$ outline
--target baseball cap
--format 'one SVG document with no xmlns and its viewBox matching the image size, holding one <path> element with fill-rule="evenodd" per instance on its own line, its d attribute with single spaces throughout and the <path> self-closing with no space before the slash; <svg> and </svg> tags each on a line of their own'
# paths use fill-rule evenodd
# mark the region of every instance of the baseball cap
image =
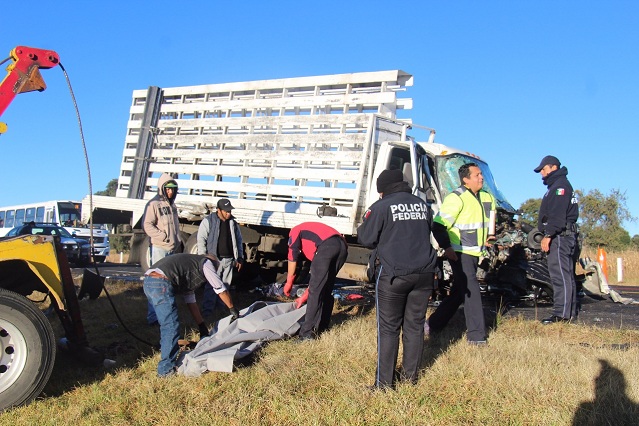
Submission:
<svg viewBox="0 0 639 426">
<path fill-rule="evenodd" d="M 534 169 L 534 173 L 539 173 L 543 168 L 544 166 L 548 165 L 552 165 L 561 166 L 561 164 L 559 160 L 554 156 L 548 155 L 543 158 L 540 163 L 538 167 Z"/>
<path fill-rule="evenodd" d="M 165 188 L 178 188 L 178 186 L 177 182 L 173 180 L 168 180 L 164 185 Z"/>
<path fill-rule="evenodd" d="M 221 210 L 229 212 L 234 208 L 231 204 L 229 200 L 225 198 L 221 198 L 217 203 L 217 208 Z"/>
</svg>

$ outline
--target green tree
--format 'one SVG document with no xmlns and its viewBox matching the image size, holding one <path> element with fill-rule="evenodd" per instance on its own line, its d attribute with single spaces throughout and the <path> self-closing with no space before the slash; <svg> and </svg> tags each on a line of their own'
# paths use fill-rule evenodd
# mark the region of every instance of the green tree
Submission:
<svg viewBox="0 0 639 426">
<path fill-rule="evenodd" d="M 617 250 L 626 248 L 630 245 L 631 239 L 629 234 L 622 226 L 622 222 L 636 220 L 629 211 L 626 205 L 626 194 L 618 189 L 611 190 L 610 194 L 605 195 L 597 189 L 589 191 L 586 195 L 582 190 L 574 191 L 580 206 L 579 220 L 585 244 L 595 247 L 604 243 L 610 250 Z"/>
<path fill-rule="evenodd" d="M 631 239 L 631 247 L 635 249 L 639 249 L 639 235 L 637 234 L 635 234 Z"/>
<path fill-rule="evenodd" d="M 97 191 L 94 195 L 109 196 L 115 196 L 116 194 L 117 187 L 118 183 L 118 179 L 112 179 L 107 185 L 106 189 L 101 191 Z"/>
<path fill-rule="evenodd" d="M 519 208 L 520 214 L 519 216 L 521 221 L 535 227 L 537 226 L 538 217 L 538 213 L 541 205 L 541 198 L 532 198 L 525 201 Z"/>
</svg>

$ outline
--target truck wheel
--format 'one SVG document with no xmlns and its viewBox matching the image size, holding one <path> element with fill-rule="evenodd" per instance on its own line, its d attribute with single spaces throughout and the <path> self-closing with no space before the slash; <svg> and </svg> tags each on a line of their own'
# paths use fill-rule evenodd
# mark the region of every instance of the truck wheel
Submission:
<svg viewBox="0 0 639 426">
<path fill-rule="evenodd" d="M 193 232 L 188 238 L 185 243 L 184 249 L 184 253 L 195 254 L 197 254 L 197 232 Z"/>
<path fill-rule="evenodd" d="M 150 245 L 149 238 L 144 238 L 140 245 L 140 258 L 139 260 L 141 269 L 144 271 L 148 270 L 151 265 L 150 259 L 151 259 Z"/>
<path fill-rule="evenodd" d="M 182 253 L 187 253 L 186 248 L 186 243 L 188 240 L 191 234 L 188 233 L 183 231 L 179 231 L 180 244 L 177 252 Z"/>
<path fill-rule="evenodd" d="M 54 333 L 50 323 L 41 311 L 30 301 L 26 297 L 5 289 L 0 289 L 0 395 L 0 410 L 28 403 L 38 396 L 48 381 L 54 365 L 56 349 Z"/>
<path fill-rule="evenodd" d="M 536 296 L 543 296 L 550 299 L 551 302 L 553 299 L 553 289 L 547 265 L 546 258 L 542 259 L 534 260 L 529 261 L 526 272 L 527 278 L 533 289 L 534 287 Z"/>
</svg>

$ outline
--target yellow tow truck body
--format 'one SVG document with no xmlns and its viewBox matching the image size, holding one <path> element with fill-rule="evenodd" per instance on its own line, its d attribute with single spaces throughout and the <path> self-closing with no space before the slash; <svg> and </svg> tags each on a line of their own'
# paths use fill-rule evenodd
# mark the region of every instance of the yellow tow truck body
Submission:
<svg viewBox="0 0 639 426">
<path fill-rule="evenodd" d="M 0 287 L 8 289 L 24 295 L 30 294 L 34 291 L 49 293 L 59 308 L 64 310 L 64 298 L 61 273 L 52 236 L 24 235 L 0 241 L 0 268 L 4 273 L 4 278 L 0 278 Z M 20 263 L 29 268 L 33 275 L 32 279 L 27 279 L 23 276 L 16 276 L 16 263 Z"/>
</svg>

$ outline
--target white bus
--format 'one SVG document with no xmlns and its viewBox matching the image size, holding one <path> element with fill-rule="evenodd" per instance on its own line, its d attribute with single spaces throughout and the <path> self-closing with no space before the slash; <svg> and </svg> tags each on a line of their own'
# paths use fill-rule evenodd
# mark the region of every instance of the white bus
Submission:
<svg viewBox="0 0 639 426">
<path fill-rule="evenodd" d="M 51 201 L 4 207 L 0 207 L 0 237 L 4 237 L 13 228 L 32 221 L 36 223 L 49 223 L 56 224 L 65 228 L 70 233 L 76 237 L 89 240 L 91 233 L 88 228 L 81 223 L 81 212 L 82 202 L 55 200 Z M 94 257 L 96 261 L 104 261 L 109 254 L 109 234 L 108 230 L 98 226 L 94 226 L 93 234 L 94 246 Z"/>
<path fill-rule="evenodd" d="M 38 223 L 53 223 L 62 226 L 72 226 L 80 223 L 81 215 L 80 216 L 81 203 L 72 201 L 49 201 L 43 202 L 4 207 L 0 207 L 0 236 L 5 236 L 10 229 L 32 221 Z"/>
</svg>

